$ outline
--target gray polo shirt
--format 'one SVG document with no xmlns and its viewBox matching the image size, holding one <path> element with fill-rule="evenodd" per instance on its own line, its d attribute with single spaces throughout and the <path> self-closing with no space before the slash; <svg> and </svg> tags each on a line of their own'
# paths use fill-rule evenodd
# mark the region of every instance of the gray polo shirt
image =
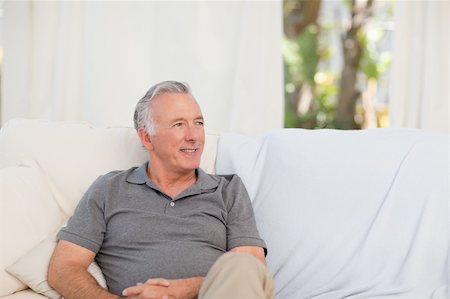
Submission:
<svg viewBox="0 0 450 299">
<path fill-rule="evenodd" d="M 96 253 L 96 259 L 105 276 L 110 292 L 119 295 L 125 288 L 145 281 L 150 278 L 163 278 L 172 279 L 205 276 L 212 265 L 221 254 L 237 246 L 257 246 L 265 248 L 265 244 L 257 230 L 252 207 L 248 194 L 240 178 L 236 175 L 224 176 L 210 175 L 197 168 L 197 182 L 173 199 L 164 193 L 147 178 L 147 163 L 138 168 L 135 167 L 125 171 L 115 171 L 99 177 L 91 186 L 80 201 L 67 226 L 58 233 L 58 239 L 66 240 L 86 248 Z"/>
</svg>

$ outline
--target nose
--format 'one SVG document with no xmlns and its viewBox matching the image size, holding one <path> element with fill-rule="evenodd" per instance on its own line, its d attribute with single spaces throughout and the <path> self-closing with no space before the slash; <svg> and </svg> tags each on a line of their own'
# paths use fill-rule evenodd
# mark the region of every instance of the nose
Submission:
<svg viewBox="0 0 450 299">
<path fill-rule="evenodd" d="M 188 125 L 190 126 L 186 126 L 185 135 L 185 140 L 188 141 L 196 141 L 200 138 L 201 134 L 205 134 L 204 133 L 203 127 L 198 126 L 194 125 Z"/>
<path fill-rule="evenodd" d="M 184 135 L 184 139 L 187 141 L 196 141 L 198 138 L 198 129 L 193 126 L 186 126 L 185 134 Z"/>
</svg>

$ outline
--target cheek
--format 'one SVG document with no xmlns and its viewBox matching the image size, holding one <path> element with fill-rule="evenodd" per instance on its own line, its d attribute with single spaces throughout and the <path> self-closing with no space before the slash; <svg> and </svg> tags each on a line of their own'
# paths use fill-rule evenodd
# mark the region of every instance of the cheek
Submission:
<svg viewBox="0 0 450 299">
<path fill-rule="evenodd" d="M 205 141 L 206 136 L 205 138 L 205 133 L 203 128 L 199 130 L 197 138 L 199 142 L 201 142 L 203 145 Z"/>
<path fill-rule="evenodd" d="M 158 141 L 162 144 L 167 147 L 173 147 L 179 145 L 184 139 L 184 135 L 181 133 L 183 132 L 172 132 L 171 134 L 167 133 L 163 135 L 161 135 L 159 140 Z"/>
</svg>

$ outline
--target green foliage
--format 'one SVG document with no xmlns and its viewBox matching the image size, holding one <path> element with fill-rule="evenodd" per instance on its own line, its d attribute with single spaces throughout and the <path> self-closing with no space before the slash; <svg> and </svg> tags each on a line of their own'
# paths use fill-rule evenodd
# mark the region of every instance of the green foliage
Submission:
<svg viewBox="0 0 450 299">
<path fill-rule="evenodd" d="M 334 81 L 335 77 L 329 72 L 318 72 L 319 63 L 324 60 L 328 59 L 331 55 L 331 51 L 328 46 L 322 49 L 319 45 L 319 28 L 315 25 L 309 25 L 302 33 L 294 39 L 289 39 L 285 38 L 283 41 L 283 52 L 285 68 L 285 97 L 286 101 L 285 110 L 285 127 L 299 127 L 316 128 L 314 127 L 326 128 L 333 127 L 333 122 L 335 111 L 335 107 L 331 100 L 337 93 L 337 87 Z M 309 110 L 305 113 L 297 116 L 296 109 L 293 105 L 295 95 L 296 88 L 305 84 L 309 85 L 312 90 L 312 104 Z"/>
<path fill-rule="evenodd" d="M 282 42 L 282 50 L 284 58 L 285 72 L 285 81 L 289 84 L 290 82 L 299 83 L 303 81 L 304 79 L 302 75 L 303 73 L 303 62 L 302 58 L 299 54 L 299 46 L 296 40 L 291 40 L 284 38 Z"/>
<path fill-rule="evenodd" d="M 342 0 L 343 4 L 350 10 L 352 10 L 352 0 Z"/>
<path fill-rule="evenodd" d="M 297 83 L 302 82 L 306 82 L 312 84 L 314 83 L 314 78 L 320 58 L 317 52 L 317 30 L 316 26 L 310 25 L 304 32 L 294 39 L 290 39 L 284 38 L 282 46 L 285 63 L 291 82 Z"/>
<path fill-rule="evenodd" d="M 361 30 L 358 33 L 358 39 L 361 45 L 363 50 L 363 54 L 361 58 L 359 67 L 361 71 L 365 74 L 367 78 L 378 79 L 389 67 L 391 63 L 392 58 L 390 52 L 385 52 L 379 53 L 376 48 L 378 41 L 382 38 L 383 34 L 382 30 L 378 27 L 375 32 L 373 32 L 371 37 L 368 33 Z"/>
<path fill-rule="evenodd" d="M 316 73 L 320 58 L 318 54 L 318 30 L 317 26 L 313 25 L 309 25 L 303 33 L 299 35 L 297 39 L 297 43 L 299 46 L 299 54 L 302 59 L 303 63 L 303 75 L 306 83 L 314 84 L 314 77 Z"/>
<path fill-rule="evenodd" d="M 340 77 L 341 70 L 330 69 L 329 59 L 335 54 L 330 43 L 333 33 L 336 34 L 336 29 L 343 35 L 343 28 L 336 25 L 335 20 L 321 21 L 321 23 L 313 22 L 307 26 L 301 33 L 294 38 L 289 39 L 285 37 L 282 46 L 285 69 L 285 127 L 322 128 L 334 128 Z M 359 64 L 359 71 L 364 74 L 367 80 L 372 79 L 378 80 L 383 73 L 389 68 L 391 61 L 391 54 L 387 52 L 380 52 L 377 47 L 384 35 L 386 21 L 392 19 L 392 5 L 388 5 L 380 14 L 370 17 L 376 21 L 367 26 L 363 26 L 358 33 L 358 40 L 362 50 L 362 54 Z M 352 10 L 353 0 L 343 0 L 345 6 Z M 312 103 L 303 102 L 307 92 L 306 98 L 310 99 Z M 296 106 L 300 101 L 301 110 Z M 289 6 L 285 5 L 285 15 Z"/>
</svg>

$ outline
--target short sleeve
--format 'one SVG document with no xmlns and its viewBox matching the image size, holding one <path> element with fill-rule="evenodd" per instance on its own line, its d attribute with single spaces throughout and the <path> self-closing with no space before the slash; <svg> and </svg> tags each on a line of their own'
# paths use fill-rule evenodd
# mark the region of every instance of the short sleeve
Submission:
<svg viewBox="0 0 450 299">
<path fill-rule="evenodd" d="M 83 196 L 66 226 L 61 229 L 57 236 L 61 240 L 65 240 L 83 247 L 97 254 L 102 244 L 106 230 L 106 225 L 104 209 L 105 205 L 105 198 L 104 194 L 105 186 L 104 182 L 100 176 L 89 188 Z"/>
<path fill-rule="evenodd" d="M 223 195 L 227 210 L 227 251 L 239 246 L 255 246 L 262 247 L 267 255 L 267 249 L 264 241 L 260 236 L 257 228 L 252 205 L 247 191 L 241 179 L 237 175 L 233 175 L 228 183 L 223 190 Z"/>
</svg>

